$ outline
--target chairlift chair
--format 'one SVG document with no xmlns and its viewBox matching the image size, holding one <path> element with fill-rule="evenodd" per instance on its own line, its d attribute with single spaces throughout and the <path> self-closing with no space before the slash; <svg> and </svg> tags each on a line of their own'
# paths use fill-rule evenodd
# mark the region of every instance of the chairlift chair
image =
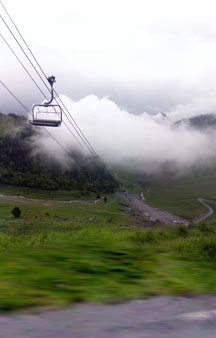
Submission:
<svg viewBox="0 0 216 338">
<path fill-rule="evenodd" d="M 62 121 L 62 108 L 57 104 L 51 104 L 53 100 L 53 85 L 55 81 L 55 76 L 50 76 L 52 77 L 48 77 L 48 82 L 50 83 L 51 87 L 51 97 L 50 101 L 46 102 L 43 104 L 37 104 L 32 107 L 32 115 L 33 119 L 29 121 L 32 125 L 38 126 L 57 127 L 61 125 Z"/>
</svg>

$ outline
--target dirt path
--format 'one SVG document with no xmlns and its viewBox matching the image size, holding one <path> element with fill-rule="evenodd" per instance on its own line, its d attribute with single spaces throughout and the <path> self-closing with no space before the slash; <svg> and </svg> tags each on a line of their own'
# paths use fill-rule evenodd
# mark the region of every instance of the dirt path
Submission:
<svg viewBox="0 0 216 338">
<path fill-rule="evenodd" d="M 140 200 L 139 196 L 131 193 L 126 192 L 124 193 L 117 193 L 117 196 L 124 200 L 137 212 L 141 214 L 146 215 L 153 218 L 153 219 L 158 220 L 166 224 L 175 224 L 173 223 L 189 225 L 188 221 L 177 216 L 171 214 L 167 212 L 151 206 Z M 4 195 L 0 194 L 0 198 L 16 202 L 20 202 L 21 201 L 26 204 L 33 203 L 36 205 L 55 206 L 69 204 L 73 207 L 84 210 L 98 213 L 103 211 L 101 210 L 97 210 L 79 206 L 77 204 L 95 205 L 95 201 L 85 201 L 71 200 L 67 201 L 61 200 L 47 200 L 35 199 L 22 196 L 14 196 Z M 205 206 L 208 210 L 208 211 L 198 216 L 193 219 L 194 222 L 200 222 L 206 219 L 212 215 L 214 211 L 213 211 L 212 207 L 207 204 L 205 199 L 197 198 L 198 202 Z M 103 210 L 104 213 L 123 215 L 123 213 L 115 212 L 111 212 Z M 103 206 L 103 209 L 114 202 L 112 201 Z"/>
<path fill-rule="evenodd" d="M 12 196 L 10 195 L 6 195 L 0 194 L 0 198 L 7 199 L 13 201 L 26 201 L 43 204 L 45 205 L 49 205 L 54 204 L 52 205 L 59 204 L 72 204 L 76 203 L 85 204 L 94 204 L 98 201 L 92 200 L 53 200 L 49 200 L 39 199 L 27 197 L 20 195 L 16 195 Z"/>
<path fill-rule="evenodd" d="M 126 214 L 122 212 L 109 211 L 105 209 L 99 209 L 89 208 L 81 205 L 83 205 L 83 204 L 87 206 L 94 206 L 96 202 L 92 201 L 77 201 L 51 200 L 47 200 L 33 199 L 21 196 L 14 196 L 2 195 L 1 193 L 0 198 L 1 198 L 5 200 L 17 202 L 21 202 L 26 205 L 42 206 L 40 205 L 51 207 L 66 205 L 70 205 L 71 208 L 73 208 L 87 211 L 98 214 L 111 214 L 124 216 Z M 110 204 L 114 202 L 112 201 L 111 200 Z"/>
<path fill-rule="evenodd" d="M 177 216 L 171 214 L 167 212 L 151 206 L 140 200 L 139 196 L 134 194 L 128 193 L 118 193 L 118 196 L 123 199 L 137 212 L 148 217 L 151 217 L 162 222 L 166 224 L 172 224 L 176 223 L 181 224 L 186 224 L 186 226 L 189 222 L 188 221 Z"/>
<path fill-rule="evenodd" d="M 197 223 L 202 221 L 206 219 L 212 215 L 214 211 L 212 207 L 210 206 L 205 202 L 203 202 L 207 200 L 201 198 L 197 198 L 197 201 L 203 205 L 208 209 L 208 211 L 194 218 L 193 221 Z"/>
<path fill-rule="evenodd" d="M 64 309 L 48 310 L 35 310 L 31 312 L 22 312 L 5 315 L 0 315 L 0 338 L 69 338 L 164 338 L 216 338 L 216 295 L 211 295 L 202 295 L 191 297 L 184 297 L 162 296 L 141 300 L 135 300 L 130 302 L 119 304 L 91 304 L 91 303 L 76 305 L 72 307 Z"/>
</svg>

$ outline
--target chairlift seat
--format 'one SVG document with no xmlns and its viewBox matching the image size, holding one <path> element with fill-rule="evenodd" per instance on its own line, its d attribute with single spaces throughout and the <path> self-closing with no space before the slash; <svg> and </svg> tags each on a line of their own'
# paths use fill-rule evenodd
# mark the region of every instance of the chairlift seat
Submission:
<svg viewBox="0 0 216 338">
<path fill-rule="evenodd" d="M 42 104 L 40 105 L 34 105 L 32 109 L 32 113 L 33 119 L 29 121 L 32 125 L 38 126 L 57 127 L 61 125 L 62 121 L 62 110 L 60 106 L 58 105 L 48 105 Z"/>
<path fill-rule="evenodd" d="M 33 125 L 38 126 L 57 127 L 61 125 L 62 119 L 62 108 L 57 104 L 51 104 L 54 98 L 53 89 L 53 85 L 55 81 L 55 76 L 51 76 L 47 78 L 48 81 L 51 86 L 51 98 L 48 102 L 44 102 L 44 104 L 37 104 L 32 107 L 32 115 L 33 119 L 29 122 Z"/>
<path fill-rule="evenodd" d="M 56 127 L 60 126 L 61 122 L 62 121 L 43 120 L 45 119 L 38 120 L 40 119 L 35 119 L 37 120 L 32 120 L 28 121 L 33 125 L 38 126 L 45 126 Z"/>
</svg>

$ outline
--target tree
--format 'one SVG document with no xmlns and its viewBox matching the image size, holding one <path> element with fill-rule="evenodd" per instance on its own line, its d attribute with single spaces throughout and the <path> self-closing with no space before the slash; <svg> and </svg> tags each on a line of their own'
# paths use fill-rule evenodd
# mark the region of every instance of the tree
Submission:
<svg viewBox="0 0 216 338">
<path fill-rule="evenodd" d="M 107 202 L 107 196 L 104 197 L 104 202 Z"/>
<path fill-rule="evenodd" d="M 21 210 L 17 207 L 15 207 L 11 212 L 15 218 L 19 218 L 19 217 L 21 214 Z"/>
</svg>

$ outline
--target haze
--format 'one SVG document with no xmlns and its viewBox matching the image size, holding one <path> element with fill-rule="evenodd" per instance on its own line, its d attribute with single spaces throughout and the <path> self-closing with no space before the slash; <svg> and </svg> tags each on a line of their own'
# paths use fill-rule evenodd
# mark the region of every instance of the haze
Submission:
<svg viewBox="0 0 216 338">
<path fill-rule="evenodd" d="M 216 112 L 216 62 L 216 30 L 215 13 L 216 5 L 214 1 L 181 1 L 161 0 L 105 1 L 93 0 L 89 2 L 82 0 L 78 2 L 64 0 L 60 2 L 44 1 L 31 2 L 26 0 L 15 1 L 9 0 L 4 3 L 48 76 L 54 74 L 57 79 L 56 88 L 69 107 L 72 114 L 101 157 L 108 163 L 116 164 L 136 161 L 137 165 L 152 170 L 159 167 L 164 161 L 174 161 L 180 169 L 213 160 L 215 153 L 214 132 L 206 133 L 192 130 L 185 126 L 174 131 L 170 122 L 197 115 Z M 5 83 L 23 102 L 30 109 L 33 103 L 41 103 L 43 99 L 40 93 L 25 73 L 3 41 L 1 39 L 1 78 Z M 5 113 L 25 113 L 1 86 L 0 91 L 1 111 Z M 67 147 L 76 146 L 73 140 L 62 127 L 53 131 Z M 27 66 L 27 62 L 1 21 L 0 26 L 1 31 Z M 158 120 L 157 114 L 163 110 L 169 117 L 169 121 Z M 45 145 L 53 152 L 54 145 L 46 140 Z M 0 7 L 0 13 L 6 18 L 4 11 Z M 39 82 L 42 89 L 47 93 L 42 83 Z M 36 80 L 36 75 L 31 71 Z"/>
<path fill-rule="evenodd" d="M 211 127 L 203 130 L 204 131 L 194 129 L 186 123 L 179 126 L 175 126 L 175 121 L 178 121 L 178 113 L 173 111 L 165 117 L 162 114 L 152 115 L 145 113 L 137 115 L 132 114 L 116 105 L 114 102 L 107 98 L 100 99 L 94 95 L 90 95 L 76 102 L 65 96 L 61 97 L 65 104 L 73 114 L 74 118 L 82 128 L 85 135 L 88 135 L 88 139 L 98 154 L 109 167 L 123 167 L 133 171 L 143 171 L 148 173 L 159 174 L 162 165 L 167 164 L 175 169 L 177 174 L 181 174 L 195 166 L 200 167 L 212 164 L 215 160 L 216 148 L 216 132 Z M 35 143 L 35 148 L 39 143 L 43 151 L 53 154 L 62 164 L 68 164 L 68 159 L 66 160 L 64 151 L 51 139 L 47 135 L 45 131 L 42 136 L 36 138 Z M 82 152 L 83 150 L 69 132 L 64 124 L 59 128 L 53 128 L 52 133 L 69 151 L 75 148 Z"/>
<path fill-rule="evenodd" d="M 54 2 L 50 0 L 33 2 L 26 0 L 15 1 L 7 0 L 5 4 L 41 64 L 48 75 L 56 74 L 58 92 L 78 101 L 91 93 L 100 97 L 108 96 L 121 107 L 125 108 L 132 113 L 171 111 L 178 105 L 191 104 L 199 98 L 205 99 L 215 97 L 216 46 L 215 42 L 216 32 L 215 12 L 216 8 L 215 2 L 210 0 L 204 1 L 142 0 L 112 0 L 108 2 L 103 0 L 81 1 L 68 1 Z M 42 100 L 41 94 L 21 68 L 5 44 L 1 40 L 1 76 L 3 80 L 14 92 L 22 98 L 29 107 L 36 102 Z M 3 112 L 23 112 L 1 88 L 0 92 Z M 1 22 L 0 29 L 17 52 L 21 55 L 12 39 Z M 0 12 L 4 14 L 1 7 Z"/>
</svg>

